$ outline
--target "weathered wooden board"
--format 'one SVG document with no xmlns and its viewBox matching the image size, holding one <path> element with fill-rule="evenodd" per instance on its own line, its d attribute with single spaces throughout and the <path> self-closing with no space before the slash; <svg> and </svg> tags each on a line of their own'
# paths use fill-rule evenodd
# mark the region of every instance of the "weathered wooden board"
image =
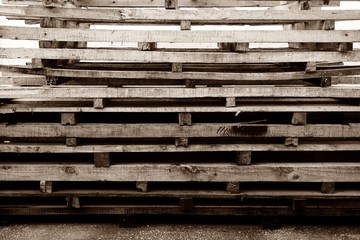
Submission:
<svg viewBox="0 0 360 240">
<path fill-rule="evenodd" d="M 323 62 L 355 62 L 360 61 L 360 50 L 343 53 L 335 51 L 323 52 L 325 51 L 252 51 L 240 54 L 238 53 L 211 52 L 206 51 L 202 52 L 187 52 L 183 50 L 175 51 L 168 50 L 166 51 L 139 51 L 119 49 L 45 49 L 20 48 L 0 48 L 0 59 L 28 59 L 32 58 L 51 59 L 87 60 L 105 61 L 142 62 L 160 62 L 167 63 L 171 62 L 194 63 L 258 63 L 281 62 L 312 62 L 316 61 Z"/>
<path fill-rule="evenodd" d="M 135 8 L 113 9 L 92 9 L 70 8 L 45 8 L 37 6 L 30 6 L 26 7 L 22 6 L 10 6 L 2 5 L 0 8 L 0 15 L 4 16 L 23 17 L 49 17 L 65 19 L 112 22 L 151 21 L 157 22 L 170 21 L 194 21 L 207 23 L 216 22 L 229 23 L 227 22 L 246 23 L 288 23 L 302 21 L 335 20 L 358 20 L 360 10 L 310 10 L 306 11 L 290 10 L 255 10 L 225 9 L 220 11 L 216 9 L 193 9 L 170 11 L 163 9 L 141 9 Z"/>
<path fill-rule="evenodd" d="M 53 113 L 65 113 L 96 112 L 100 113 L 111 112 L 136 113 L 148 112 L 155 113 L 177 113 L 181 112 L 192 113 L 229 113 L 264 112 L 315 112 L 319 113 L 324 112 L 337 112 L 341 113 L 346 112 L 360 112 L 360 106 L 343 103 L 332 102 L 325 99 L 323 102 L 313 103 L 306 103 L 305 99 L 302 103 L 301 99 L 297 99 L 297 103 L 293 102 L 287 103 L 267 103 L 269 104 L 258 102 L 248 103 L 240 102 L 238 107 L 228 108 L 224 106 L 216 106 L 219 104 L 201 104 L 194 102 L 189 106 L 185 106 L 180 103 L 175 105 L 167 106 L 164 103 L 167 99 L 162 103 L 151 103 L 151 105 L 157 104 L 154 106 L 148 106 L 150 101 L 146 100 L 139 103 L 123 102 L 120 106 L 115 103 L 109 102 L 105 109 L 97 109 L 93 108 L 91 103 L 82 103 L 75 99 L 72 102 L 52 101 L 53 102 L 30 101 L 20 101 L 16 103 L 8 102 L 0 107 L 0 113 L 5 114 L 5 113 L 28 112 L 40 113 L 44 112 Z"/>
<path fill-rule="evenodd" d="M 0 88 L 0 98 L 6 99 L 17 98 L 42 99 L 48 99 L 53 98 L 55 99 L 78 98 L 153 98 L 157 99 L 162 98 L 197 98 L 238 97 L 242 98 L 247 97 L 283 97 L 326 98 L 359 98 L 360 94 L 360 86 L 334 86 L 325 88 L 315 87 L 294 87 L 256 86 L 250 87 L 246 86 L 229 88 L 231 87 L 197 88 L 140 88 L 127 88 L 93 87 L 6 87 Z"/>
<path fill-rule="evenodd" d="M 212 182 L 236 182 L 240 181 L 253 182 L 271 181 L 288 182 L 324 182 L 328 181 L 345 182 L 359 182 L 360 178 L 359 171 L 360 167 L 360 163 L 342 163 L 295 163 L 291 164 L 281 163 L 266 163 L 257 165 L 245 166 L 238 166 L 234 164 L 191 164 L 187 165 L 163 164 L 127 164 L 113 165 L 108 168 L 96 168 L 91 164 L 16 164 L 1 164 L 0 171 L 0 181 L 38 181 L 42 180 L 53 181 L 134 181 L 178 182 L 187 181 Z"/>
<path fill-rule="evenodd" d="M 221 1 L 215 0 L 178 0 L 178 7 L 198 7 L 196 8 L 205 7 L 265 7 L 276 6 L 282 3 L 280 1 L 268 0 L 259 0 L 255 1 L 251 0 L 225 0 Z M 78 0 L 74 3 L 76 6 L 89 7 L 153 7 L 164 7 L 164 0 L 139 0 L 135 1 L 127 0 Z M 5 4 L 30 5 L 28 4 L 39 5 L 43 4 L 41 0 L 3 0 L 3 3 Z M 336 0 L 332 0 L 327 3 L 320 1 L 312 0 L 311 3 L 312 6 L 339 6 L 340 1 Z"/>
<path fill-rule="evenodd" d="M 262 73 L 261 71 L 248 73 L 244 72 L 240 73 L 228 72 L 224 69 L 223 72 L 208 72 L 205 70 L 198 69 L 198 71 L 181 72 L 159 71 L 151 71 L 138 69 L 118 71 L 119 70 L 102 70 L 80 69 L 57 69 L 53 68 L 37 69 L 33 69 L 28 67 L 18 66 L 10 66 L 0 65 L 0 70 L 7 72 L 23 73 L 30 74 L 52 76 L 61 77 L 94 79 L 92 78 L 111 79 L 143 79 L 144 84 L 151 79 L 162 79 L 166 85 L 166 80 L 183 80 L 187 79 L 194 80 L 223 80 L 224 85 L 228 81 L 249 81 L 249 83 L 259 81 L 267 81 L 274 80 L 278 81 L 283 80 L 308 79 L 319 78 L 325 76 L 339 76 L 336 81 L 339 83 L 346 82 L 344 78 L 342 82 L 342 78 L 347 75 L 360 75 L 360 67 L 351 67 L 323 70 L 319 70 L 314 72 L 296 71 L 274 72 L 264 70 Z M 351 82 L 360 83 L 360 80 L 353 79 Z"/>
<path fill-rule="evenodd" d="M 194 124 L 191 126 L 180 126 L 177 124 L 79 124 L 72 126 L 64 126 L 60 124 L 31 123 L 9 125 L 7 124 L 0 124 L 0 137 L 21 137 L 25 138 L 30 137 L 56 137 L 79 138 L 174 138 L 209 137 L 284 137 L 293 138 L 297 137 L 316 138 L 360 138 L 360 124 L 356 123 L 348 125 L 326 124 L 305 125 L 299 126 L 280 124 L 248 124 L 220 123 Z"/>
<path fill-rule="evenodd" d="M 356 30 L 337 30 L 333 31 L 319 30 L 282 31 L 276 30 L 234 30 L 230 31 L 226 30 L 179 31 L 169 30 L 116 30 L 94 29 L 45 28 L 0 26 L 1 38 L 7 39 L 22 40 L 60 41 L 65 41 L 110 42 L 150 42 L 193 43 L 243 42 L 260 43 L 277 43 L 300 42 L 360 42 L 360 32 Z"/>
<path fill-rule="evenodd" d="M 144 153 L 153 152 L 159 153 L 166 152 L 225 152 L 248 151 L 253 151 L 257 152 L 262 151 L 273 151 L 296 152 L 331 151 L 329 152 L 338 151 L 360 151 L 360 142 L 356 141 L 351 141 L 337 142 L 335 141 L 330 143 L 316 142 L 310 144 L 306 143 L 303 143 L 296 147 L 288 147 L 283 144 L 223 144 L 191 144 L 185 148 L 180 148 L 173 145 L 168 145 L 164 144 L 158 145 L 155 144 L 151 145 L 139 145 L 141 144 L 133 145 L 129 144 L 123 145 L 119 144 L 115 145 L 80 145 L 75 148 L 70 148 L 60 144 L 39 144 L 18 144 L 14 143 L 4 144 L 0 144 L 0 152 L 7 153 L 13 152 L 20 153 L 92 153 L 113 152 L 146 152 Z"/>
</svg>

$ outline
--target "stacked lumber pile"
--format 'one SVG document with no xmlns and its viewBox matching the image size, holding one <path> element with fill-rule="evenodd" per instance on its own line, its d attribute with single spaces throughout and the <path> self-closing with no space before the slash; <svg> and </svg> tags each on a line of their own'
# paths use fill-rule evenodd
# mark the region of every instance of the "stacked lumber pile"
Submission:
<svg viewBox="0 0 360 240">
<path fill-rule="evenodd" d="M 359 215 L 360 149 L 360 51 L 355 48 L 360 39 L 360 30 L 336 30 L 337 22 L 360 20 L 360 10 L 339 10 L 339 1 L 294 1 L 290 2 L 231 0 L 151 0 L 124 1 L 90 0 L 7 0 L 0 7 L 0 15 L 7 17 L 9 23 L 25 20 L 26 26 L 0 26 L 0 37 L 16 45 L 20 41 L 39 41 L 39 48 L 1 46 L 0 51 L 1 64 L 0 113 L 0 214 L 117 214 L 127 216 L 140 214 L 255 215 L 265 216 L 292 215 Z M 26 65 L 13 65 L 12 59 L 23 59 Z"/>
</svg>

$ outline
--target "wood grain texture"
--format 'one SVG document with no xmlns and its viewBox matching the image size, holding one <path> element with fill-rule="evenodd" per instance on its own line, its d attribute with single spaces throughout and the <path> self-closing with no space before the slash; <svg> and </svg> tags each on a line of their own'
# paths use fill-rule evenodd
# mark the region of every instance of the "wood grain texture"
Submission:
<svg viewBox="0 0 360 240">
<path fill-rule="evenodd" d="M 148 42 L 195 43 L 207 43 L 228 42 L 275 43 L 302 42 L 360 42 L 360 33 L 356 30 L 336 30 L 332 31 L 320 30 L 312 30 L 290 31 L 286 30 L 282 31 L 266 30 L 204 30 L 200 31 L 194 30 L 190 31 L 158 30 L 110 30 L 88 29 L 81 29 L 59 28 L 53 29 L 49 28 L 17 27 L 0 26 L 0 30 L 4 39 L 23 40 L 60 41 L 68 41 L 107 42 Z"/>
<path fill-rule="evenodd" d="M 238 182 L 242 181 L 251 182 L 273 181 L 286 182 L 327 182 L 331 181 L 340 182 L 360 182 L 360 176 L 359 175 L 360 163 L 315 163 L 309 164 L 298 163 L 294 164 L 268 163 L 259 165 L 243 166 L 237 166 L 234 164 L 193 164 L 189 165 L 159 164 L 129 164 L 113 165 L 109 168 L 96 168 L 92 165 L 86 164 L 54 164 L 1 164 L 0 171 L 0 180 L 5 181 L 38 181 L 42 179 L 48 179 L 52 181 L 133 181 L 140 182 L 153 181 L 160 182 L 164 181 L 169 182 L 197 181 L 202 182 Z"/>
<path fill-rule="evenodd" d="M 360 124 L 341 125 L 333 124 L 311 124 L 299 126 L 280 124 L 250 124 L 218 123 L 194 124 L 191 126 L 180 126 L 177 124 L 79 124 L 72 126 L 64 126 L 60 124 L 47 124 L 26 123 L 12 125 L 0 124 L 0 137 L 56 137 L 79 138 L 166 138 L 180 138 L 203 137 L 279 137 L 296 138 L 300 137 L 315 138 L 358 138 L 360 135 Z"/>
</svg>

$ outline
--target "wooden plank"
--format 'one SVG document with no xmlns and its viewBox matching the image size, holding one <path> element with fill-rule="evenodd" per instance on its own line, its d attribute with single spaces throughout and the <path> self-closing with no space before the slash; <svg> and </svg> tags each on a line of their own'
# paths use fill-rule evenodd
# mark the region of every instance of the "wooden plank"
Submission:
<svg viewBox="0 0 360 240">
<path fill-rule="evenodd" d="M 326 88 L 312 87 L 284 87 L 262 86 L 256 86 L 252 87 L 244 86 L 232 88 L 225 87 L 221 88 L 145 88 L 127 88 L 93 87 L 60 87 L 52 86 L 50 87 L 4 87 L 0 89 L 0 98 L 7 99 L 11 98 L 42 99 L 92 98 L 138 98 L 145 99 L 152 98 L 157 99 L 162 98 L 177 98 L 181 99 L 188 98 L 213 98 L 222 97 L 227 98 L 238 97 L 289 97 L 312 98 L 358 98 L 360 94 L 360 87 L 356 86 L 334 86 Z"/>
<path fill-rule="evenodd" d="M 186 72 L 182 72 L 184 65 L 180 63 L 172 63 L 172 72 L 163 71 L 152 71 L 140 69 L 128 70 L 118 71 L 120 70 L 102 70 L 80 69 L 61 69 L 47 68 L 42 70 L 32 69 L 27 67 L 17 66 L 12 66 L 0 65 L 0 70 L 6 72 L 10 72 L 26 74 L 33 74 L 37 75 L 41 74 L 49 76 L 73 78 L 84 78 L 121 79 L 150 79 L 179 80 L 187 79 L 196 80 L 202 79 L 212 81 L 210 80 L 255 81 L 259 80 L 264 81 L 276 80 L 307 79 L 319 78 L 325 76 L 339 76 L 338 79 L 334 79 L 334 83 L 343 83 L 346 75 L 360 75 L 360 67 L 340 68 L 323 70 L 319 70 L 315 72 L 294 71 L 282 72 L 270 72 L 260 71 L 252 73 L 241 72 L 237 73 L 227 72 L 231 69 L 212 69 L 210 68 L 202 70 L 201 68 Z M 353 83 L 360 83 L 360 79 L 354 78 Z M 25 81 L 27 78 L 21 78 L 21 81 Z M 216 72 L 207 72 L 212 70 L 216 70 Z"/>
<path fill-rule="evenodd" d="M 213 0 L 199 0 L 195 1 L 191 0 L 180 0 L 178 3 L 179 7 L 196 7 L 198 8 L 205 7 L 267 7 L 276 6 L 282 3 L 280 1 L 266 0 L 259 0 L 255 1 L 251 0 L 225 0 L 221 1 Z M 75 2 L 78 6 L 87 7 L 153 7 L 164 7 L 164 0 L 139 0 L 135 1 L 129 0 L 79 0 Z M 30 5 L 28 4 L 37 5 L 41 5 L 43 1 L 39 0 L 28 1 L 24 0 L 3 0 L 3 4 Z M 313 6 L 339 6 L 339 1 L 329 1 L 329 3 L 323 3 L 323 1 L 315 1 L 317 0 L 311 2 Z M 352 1 L 357 1 L 355 0 L 349 0 Z"/>
<path fill-rule="evenodd" d="M 140 9 L 136 8 L 112 9 L 92 9 L 70 8 L 57 8 L 55 12 L 52 8 L 42 8 L 38 6 L 30 6 L 26 7 L 20 6 L 10 6 L 2 5 L 0 8 L 0 15 L 5 16 L 39 18 L 48 17 L 63 19 L 79 20 L 102 21 L 108 22 L 143 21 L 143 20 L 160 22 L 167 21 L 180 21 L 184 20 L 191 21 L 200 21 L 206 23 L 217 22 L 229 23 L 227 22 L 246 23 L 281 23 L 301 21 L 336 20 L 359 20 L 359 10 L 311 10 L 305 11 L 291 10 L 287 11 L 279 10 L 254 10 L 226 9 L 219 11 L 215 9 L 192 9 L 172 11 L 168 11 L 165 9 Z"/>
<path fill-rule="evenodd" d="M 56 29 L 48 28 L 19 27 L 7 26 L 0 26 L 0 30 L 2 34 L 2 39 L 27 40 L 55 41 L 69 41 L 108 42 L 141 42 L 148 44 L 152 42 L 193 43 L 215 43 L 219 42 L 230 43 L 235 42 L 268 43 L 308 42 L 322 42 L 326 43 L 333 42 L 360 42 L 360 33 L 356 30 L 336 30 L 332 31 L 320 30 L 303 30 L 299 31 L 291 30 L 285 30 L 281 31 L 277 30 L 201 30 L 184 31 L 164 30 L 115 30 L 93 29 L 57 28 Z"/>
<path fill-rule="evenodd" d="M 79 124 L 72 126 L 64 126 L 60 124 L 38 124 L 34 123 L 9 125 L 2 123 L 0 126 L 0 137 L 56 137 L 79 138 L 152 138 L 162 138 L 166 137 L 171 138 L 211 137 L 279 137 L 296 138 L 300 137 L 315 138 L 358 138 L 360 135 L 360 124 L 356 123 L 348 125 L 328 124 L 311 124 L 299 126 L 280 124 L 254 124 L 214 123 L 194 124 L 191 126 L 180 126 L 177 124 Z"/>
<path fill-rule="evenodd" d="M 177 182 L 189 181 L 210 182 L 264 182 L 274 181 L 285 182 L 328 182 L 332 181 L 341 182 L 359 182 L 360 178 L 358 171 L 360 163 L 346 163 L 343 162 L 339 163 L 266 163 L 257 165 L 245 166 L 237 166 L 234 164 L 199 164 L 183 165 L 167 164 L 125 164 L 113 165 L 109 168 L 94 168 L 92 164 L 58 164 L 54 163 L 48 164 L 1 164 L 0 173 L 0 181 L 38 181 L 41 179 L 48 179 L 52 181 L 130 181 L 139 182 L 137 181 Z"/>
<path fill-rule="evenodd" d="M 281 62 L 309 62 L 313 61 L 334 62 L 345 62 L 343 61 L 353 62 L 360 61 L 360 50 L 344 53 L 328 51 L 277 51 L 251 51 L 245 54 L 213 52 L 192 52 L 150 51 L 137 51 L 116 49 L 112 50 L 106 49 L 42 49 L 20 48 L 0 48 L 0 58 L 11 59 L 16 59 L 21 58 L 26 59 L 31 58 L 54 59 L 85 60 L 108 61 L 125 61 L 129 62 L 133 61 L 146 62 L 161 62 L 168 63 L 172 62 L 193 63 L 258 63 Z"/>
<path fill-rule="evenodd" d="M 80 145 L 75 148 L 70 148 L 63 145 L 54 143 L 42 144 L 41 143 L 35 144 L 18 144 L 14 143 L 6 144 L 0 144 L 0 152 L 33 153 L 46 153 L 51 152 L 55 154 L 58 153 L 100 153 L 105 151 L 110 152 L 205 152 L 217 152 L 221 151 L 225 152 L 248 151 L 269 151 L 298 152 L 302 152 L 306 151 L 309 152 L 316 151 L 320 152 L 348 151 L 360 151 L 360 142 L 348 141 L 341 142 L 333 141 L 329 143 L 317 142 L 316 141 L 312 143 L 303 143 L 296 148 L 291 148 L 287 147 L 282 144 L 268 144 L 254 143 L 248 144 L 244 143 L 240 144 L 192 144 L 185 148 L 179 148 L 172 145 L 160 144 L 162 145 L 136 145 L 128 144 L 124 145 L 120 144 L 116 145 Z"/>
<path fill-rule="evenodd" d="M 170 99 L 148 100 L 141 99 L 137 100 L 125 99 L 121 99 L 120 102 L 115 100 L 109 103 L 108 107 L 103 109 L 93 109 L 91 100 L 82 99 L 50 100 L 39 100 L 35 99 L 31 100 L 24 99 L 20 99 L 9 101 L 0 107 L 0 113 L 4 114 L 18 112 L 35 112 L 39 113 L 46 112 L 69 113 L 90 112 L 116 112 L 137 113 L 141 112 L 162 113 L 177 113 L 181 112 L 194 113 L 231 113 L 235 114 L 243 112 L 279 112 L 283 113 L 304 112 L 329 113 L 334 112 L 341 113 L 352 112 L 356 113 L 360 112 L 360 106 L 358 106 L 356 99 L 352 102 L 347 102 L 340 99 L 326 98 L 269 98 L 250 99 L 246 98 L 241 100 L 241 106 L 231 108 L 227 108 L 215 100 L 209 101 L 200 99 L 196 100 L 186 101 Z"/>
</svg>

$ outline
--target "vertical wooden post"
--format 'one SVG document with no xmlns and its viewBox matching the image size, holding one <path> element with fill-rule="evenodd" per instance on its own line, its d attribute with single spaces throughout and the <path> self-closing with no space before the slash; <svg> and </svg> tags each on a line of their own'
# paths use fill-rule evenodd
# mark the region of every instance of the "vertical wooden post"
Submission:
<svg viewBox="0 0 360 240">
<path fill-rule="evenodd" d="M 148 192 L 148 182 L 136 182 L 136 188 L 141 190 L 143 192 Z"/>
<path fill-rule="evenodd" d="M 175 141 L 175 146 L 178 147 L 188 147 L 188 138 L 176 138 Z"/>
<path fill-rule="evenodd" d="M 180 26 L 181 24 L 181 30 L 183 31 L 187 30 L 191 30 L 191 21 L 181 21 Z"/>
<path fill-rule="evenodd" d="M 182 72 L 183 68 L 183 67 L 182 63 L 172 63 L 172 72 Z"/>
<path fill-rule="evenodd" d="M 295 112 L 293 115 L 291 122 L 294 125 L 306 125 L 307 123 L 307 113 L 305 112 Z"/>
<path fill-rule="evenodd" d="M 155 42 L 139 42 L 138 45 L 138 49 L 141 51 L 152 51 L 156 49 L 157 47 L 157 43 Z"/>
</svg>

